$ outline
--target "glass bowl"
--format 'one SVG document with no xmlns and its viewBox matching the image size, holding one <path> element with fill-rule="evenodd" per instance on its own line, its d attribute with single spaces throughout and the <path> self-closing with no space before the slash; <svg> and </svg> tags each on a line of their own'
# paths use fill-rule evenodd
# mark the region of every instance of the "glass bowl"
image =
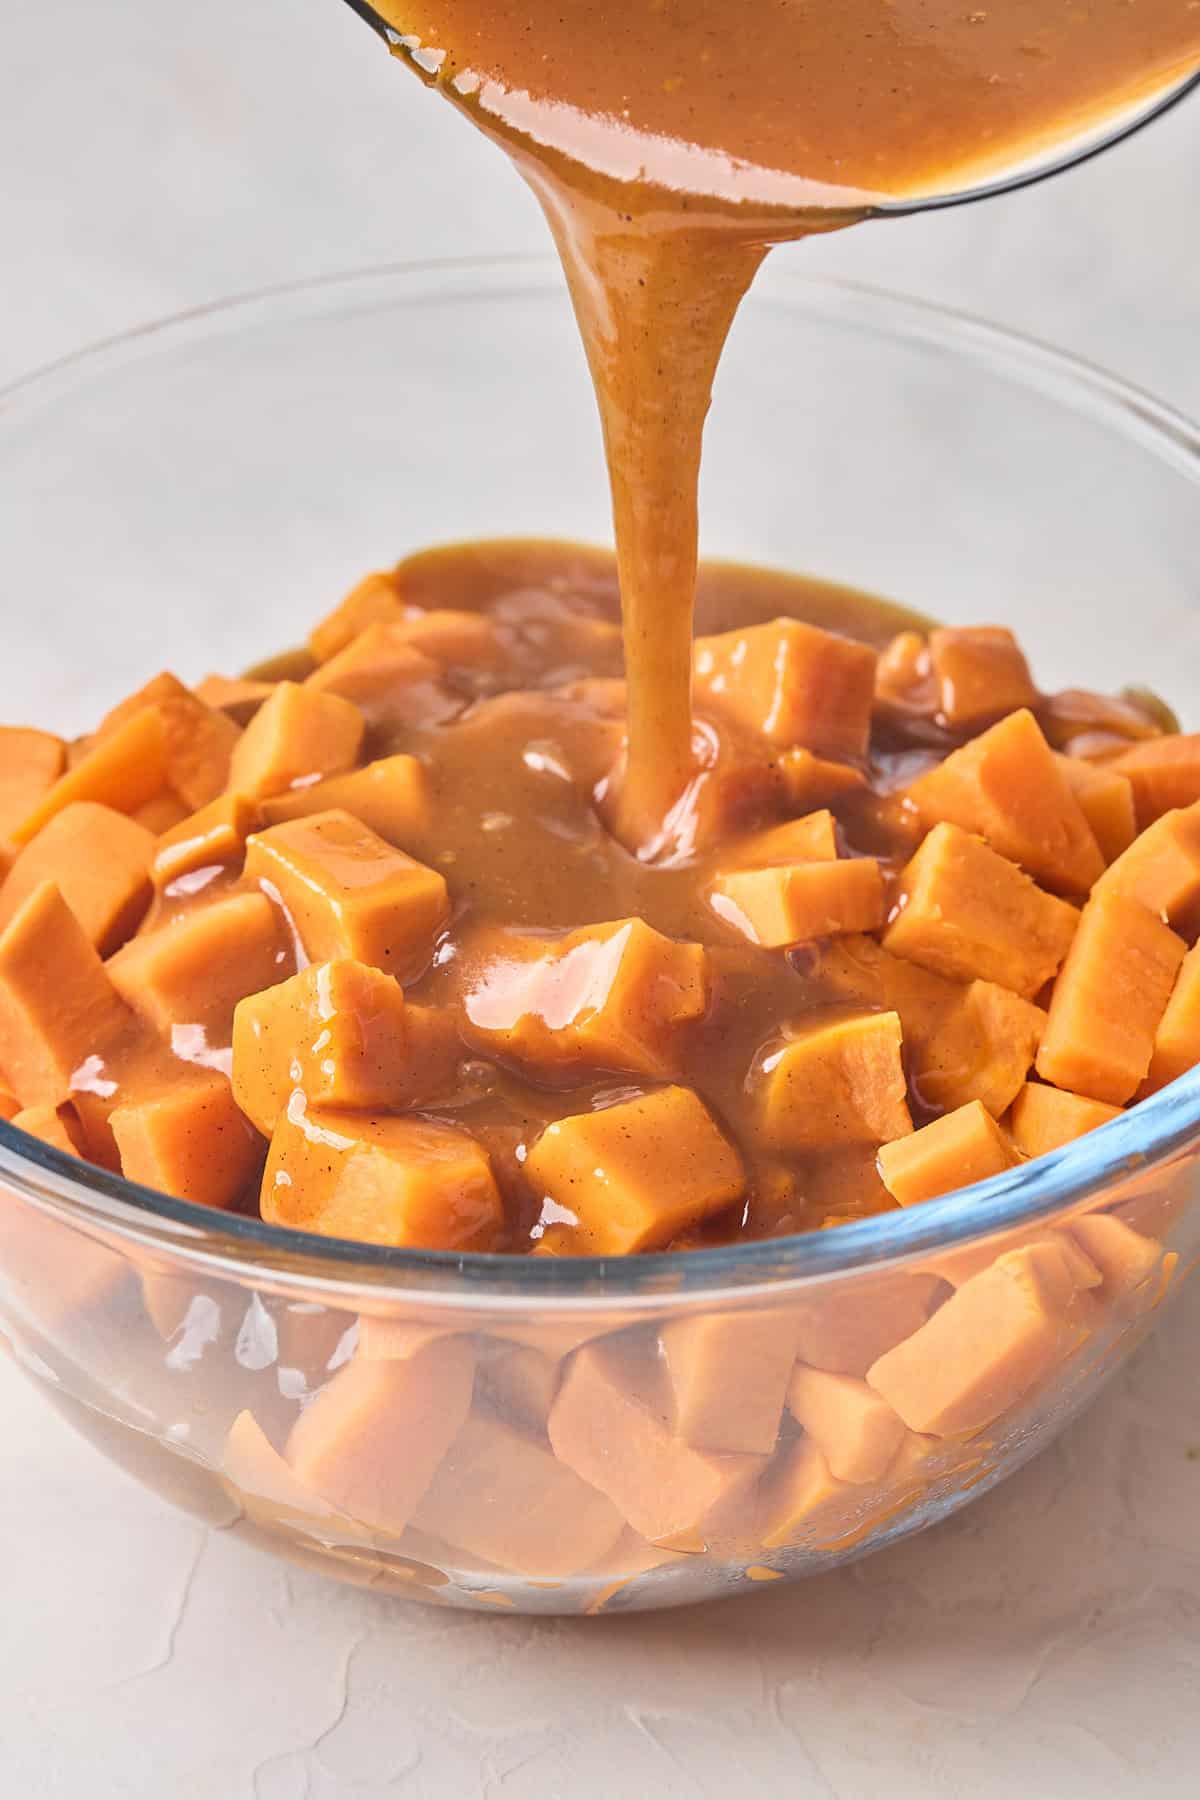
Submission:
<svg viewBox="0 0 1200 1800">
<path fill-rule="evenodd" d="M 371 1250 L 227 1217 L 141 1191 L 0 1126 L 0 1339 L 52 1404 L 118 1463 L 194 1514 L 345 1579 L 441 1604 L 582 1613 L 674 1604 L 824 1569 L 935 1522 L 1000 1480 L 1052 1438 L 1133 1350 L 1200 1253 L 1200 1074 L 1192 1074 L 1074 1146 L 994 1180 L 907 1211 L 810 1235 L 672 1257 L 507 1260 Z M 547 264 L 520 262 L 391 269 L 252 297 L 164 323 L 66 361 L 0 396 L 0 579 L 9 637 L 0 670 L 0 717 L 78 730 L 165 662 L 187 678 L 238 667 L 297 639 L 360 572 L 439 539 L 511 534 L 606 539 L 606 488 L 587 378 L 559 277 Z M 977 322 L 858 287 L 800 279 L 777 257 L 736 326 L 711 422 L 703 488 L 706 551 L 833 576 L 954 622 L 1008 621 L 1023 638 L 1044 687 L 1147 685 L 1197 719 L 1200 438 L 1184 420 L 1095 370 Z M 843 1381 L 819 1381 L 803 1432 L 783 1400 L 795 1362 Z M 871 1401 L 866 1369 L 903 1417 Z"/>
</svg>

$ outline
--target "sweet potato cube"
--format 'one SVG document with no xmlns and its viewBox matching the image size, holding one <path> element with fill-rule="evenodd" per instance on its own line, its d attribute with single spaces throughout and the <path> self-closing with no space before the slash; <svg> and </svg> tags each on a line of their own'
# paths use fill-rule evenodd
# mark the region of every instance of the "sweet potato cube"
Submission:
<svg viewBox="0 0 1200 1800">
<path fill-rule="evenodd" d="M 1144 1091 L 1155 1092 L 1200 1063 L 1200 944 L 1188 952 L 1182 964 L 1171 996 L 1156 1032 L 1153 1053 Z"/>
<path fill-rule="evenodd" d="M 802 1303 L 798 1308 L 800 1323 L 798 1357 L 804 1364 L 834 1373 L 861 1376 L 884 1352 L 911 1335 L 923 1325 L 946 1289 L 938 1276 L 923 1272 L 891 1274 L 867 1279 L 857 1278 L 852 1286 L 833 1290 L 821 1300 Z"/>
<path fill-rule="evenodd" d="M 1080 1345 L 1084 1332 L 1078 1316 L 1073 1316 L 1069 1296 L 1078 1290 L 1073 1265 L 1065 1248 L 1044 1243 L 1006 1253 L 962 1284 L 916 1333 L 878 1359 L 866 1378 L 912 1430 L 944 1437 L 981 1429 L 1014 1405 Z"/>
<path fill-rule="evenodd" d="M 60 738 L 39 730 L 0 725 L 0 841 L 10 837 L 60 777 L 66 767 L 66 746 Z"/>
<path fill-rule="evenodd" d="M 835 1478 L 816 1439 L 807 1436 L 797 1439 L 777 1458 L 764 1479 L 757 1503 L 761 1544 L 766 1550 L 793 1546 L 806 1540 L 819 1541 L 823 1535 L 837 1532 L 852 1516 L 855 1499 L 853 1488 Z"/>
<path fill-rule="evenodd" d="M 720 875 L 712 887 L 711 906 L 719 916 L 753 942 L 768 948 L 781 948 L 824 936 L 872 931 L 883 924 L 885 912 L 884 885 L 879 865 L 874 859 L 859 858 L 833 862 L 799 863 Z"/>
<path fill-rule="evenodd" d="M 402 980 L 413 980 L 427 965 L 450 910 L 445 878 L 387 843 L 347 813 L 335 810 L 271 827 L 248 840 L 245 873 L 282 901 L 310 958 L 321 962 L 346 957 L 380 968 Z"/>
<path fill-rule="evenodd" d="M 305 685 L 312 692 L 341 697 L 355 706 L 372 728 L 419 727 L 447 719 L 462 707 L 462 701 L 442 686 L 442 667 L 411 644 L 406 627 L 386 624 L 371 625 L 309 677 Z"/>
<path fill-rule="evenodd" d="M 1076 798 L 1091 828 L 1106 862 L 1110 864 L 1130 846 L 1138 832 L 1131 782 L 1112 767 L 1055 752 L 1055 759 Z"/>
<path fill-rule="evenodd" d="M 989 720 L 1036 704 L 1039 697 L 1024 656 L 1012 632 L 999 626 L 935 629 L 929 633 L 928 650 L 937 698 L 937 711 L 953 729 L 972 730 Z"/>
<path fill-rule="evenodd" d="M 80 801 L 58 813 L 20 852 L 0 890 L 0 929 L 43 882 L 53 883 L 102 957 L 114 951 L 135 929 L 150 899 L 149 865 L 156 844 L 152 835 L 137 823 L 105 806 Z"/>
<path fill-rule="evenodd" d="M 1135 1230 L 1122 1220 L 1109 1214 L 1094 1213 L 1078 1216 L 1070 1221 L 1067 1231 L 1101 1273 L 1102 1283 L 1097 1295 L 1103 1302 L 1122 1300 L 1160 1274 L 1164 1258 L 1161 1244 Z"/>
<path fill-rule="evenodd" d="M 262 1161 L 260 1139 L 236 1106 L 226 1077 L 215 1071 L 194 1068 L 164 1089 L 125 1099 L 111 1112 L 109 1123 L 119 1152 L 122 1172 L 128 1180 L 181 1200 L 219 1208 L 230 1208 L 254 1179 Z"/>
<path fill-rule="evenodd" d="M 937 1029 L 916 1058 L 915 1081 L 925 1105 L 947 1113 L 977 1099 L 997 1119 L 1012 1104 L 1034 1062 L 1046 1023 L 1045 1011 L 1002 986 L 976 980 L 944 1014 Z"/>
<path fill-rule="evenodd" d="M 756 833 L 729 846 L 732 865 L 752 869 L 808 861 L 835 861 L 839 856 L 836 821 L 827 809 L 806 815 Z"/>
<path fill-rule="evenodd" d="M 1189 938 L 1200 928 L 1200 804 L 1166 813 L 1145 829 L 1113 863 L 1095 886 L 1094 895 L 1116 893 L 1139 902 Z"/>
<path fill-rule="evenodd" d="M 0 1120 L 11 1121 L 21 1110 L 20 1103 L 4 1083 L 0 1080 Z"/>
<path fill-rule="evenodd" d="M 672 1420 L 675 1432 L 696 1449 L 718 1452 L 770 1454 L 777 1441 L 788 1382 L 795 1362 L 801 1322 L 796 1314 L 752 1308 L 741 1312 L 702 1313 L 667 1323 L 660 1331 L 660 1346 L 673 1405 Z"/>
<path fill-rule="evenodd" d="M 169 789 L 163 789 L 160 793 L 127 816 L 157 838 L 173 830 L 190 815 L 190 809 Z"/>
<path fill-rule="evenodd" d="M 696 640 L 695 673 L 698 700 L 716 705 L 744 728 L 781 747 L 800 746 L 830 758 L 864 756 L 867 747 L 874 690 L 876 655 L 869 647 L 794 619 L 783 619 Z"/>
<path fill-rule="evenodd" d="M 199 701 L 212 710 L 222 712 L 240 727 L 244 727 L 271 695 L 275 683 L 245 678 L 231 678 L 212 673 L 195 686 L 193 692 Z"/>
<path fill-rule="evenodd" d="M 735 1521 L 765 1463 L 760 1456 L 715 1454 L 695 1449 L 670 1428 L 672 1402 L 656 1357 L 611 1337 L 584 1345 L 572 1359 L 549 1418 L 549 1438 L 557 1458 L 589 1484 L 605 1493 L 636 1532 L 657 1543 L 684 1540 L 687 1548 Z"/>
<path fill-rule="evenodd" d="M 554 942 L 503 932 L 487 936 L 482 969 L 465 994 L 464 1005 L 470 1033 L 483 1047 L 550 1069 L 581 1061 L 603 1068 L 666 1076 L 676 1068 L 678 1032 L 703 1017 L 709 1004 L 708 954 L 700 945 L 673 942 L 637 918 L 586 927 Z"/>
<path fill-rule="evenodd" d="M 1118 1116 L 1122 1108 L 1037 1083 L 1025 1083 L 1013 1102 L 1009 1124 L 1011 1136 L 1018 1149 L 1028 1158 L 1036 1158 L 1065 1145 Z"/>
<path fill-rule="evenodd" d="M 457 668 L 472 672 L 498 666 L 507 658 L 504 644 L 494 620 L 478 612 L 445 608 L 437 608 L 416 613 L 395 627 L 394 636 L 445 668 Z"/>
<path fill-rule="evenodd" d="M 75 802 L 92 801 L 129 815 L 160 794 L 167 783 L 167 746 L 163 721 L 158 707 L 145 707 L 111 733 L 94 741 L 89 749 L 43 793 L 19 823 L 11 826 L 8 835 L 18 844 L 28 843 L 59 813 Z"/>
<path fill-rule="evenodd" d="M 46 1104 L 18 1111 L 10 1120 L 13 1127 L 67 1155 L 81 1158 L 84 1154 L 81 1138 L 77 1126 L 73 1130 L 68 1108 L 57 1108 Z"/>
<path fill-rule="evenodd" d="M 880 1149 L 878 1163 L 881 1179 L 901 1206 L 913 1205 L 1002 1173 L 1020 1161 L 1005 1136 L 983 1105 L 977 1100 Z"/>
<path fill-rule="evenodd" d="M 413 1514 L 413 1524 L 466 1553 L 503 1569 L 542 1579 L 562 1578 L 588 1568 L 613 1548 L 624 1529 L 624 1518 L 610 1499 L 579 1476 L 544 1445 L 501 1420 L 479 1412 L 467 1420 Z"/>
<path fill-rule="evenodd" d="M 70 1095 L 73 1077 L 89 1057 L 103 1054 L 133 1023 L 91 942 L 56 887 L 47 883 L 34 891 L 0 934 L 0 1071 L 23 1107 L 61 1105 Z"/>
<path fill-rule="evenodd" d="M 1187 948 L 1182 940 L 1139 902 L 1107 890 L 1093 897 L 1085 907 L 1076 937 L 1055 986 L 1036 1066 L 1041 1079 L 1099 1101 L 1120 1106 L 1132 1097 L 1149 1070 L 1155 1039 Z"/>
<path fill-rule="evenodd" d="M 1025 709 L 1012 713 L 959 749 L 908 787 L 908 794 L 928 828 L 944 821 L 985 838 L 996 852 L 1018 864 L 1051 890 L 1069 894 L 1086 892 L 1103 871 L 1104 860 L 1091 829 L 1032 713 Z"/>
<path fill-rule="evenodd" d="M 860 1485 L 877 1481 L 892 1463 L 906 1434 L 906 1427 L 888 1403 L 863 1380 L 800 1365 L 792 1373 L 787 1394 L 788 1409 L 820 1449 L 835 1479 Z"/>
<path fill-rule="evenodd" d="M 274 1132 L 262 1186 L 261 1209 L 264 1220 L 331 1236 L 390 1246 L 467 1252 L 495 1248 L 504 1227 L 504 1208 L 485 1149 L 467 1133 L 411 1116 L 372 1116 L 308 1107 L 297 1092 Z"/>
<path fill-rule="evenodd" d="M 1174 809 L 1190 807 L 1200 801 L 1200 734 L 1174 734 L 1145 740 L 1117 757 L 1110 767 L 1128 779 L 1132 786 L 1139 829 L 1144 830 L 1164 814 Z"/>
<path fill-rule="evenodd" d="M 398 581 L 391 572 L 374 572 L 358 582 L 332 612 L 315 627 L 307 641 L 317 663 L 325 663 L 344 649 L 370 625 L 378 623 L 402 623 L 411 611 L 402 601 Z"/>
<path fill-rule="evenodd" d="M 477 1375 L 477 1396 L 501 1417 L 529 1432 L 543 1434 L 561 1381 L 563 1368 L 560 1360 L 528 1345 L 501 1341 L 495 1345 L 490 1354 L 481 1358 Z"/>
<path fill-rule="evenodd" d="M 249 1411 L 244 1411 L 235 1419 L 223 1448 L 221 1470 L 223 1480 L 245 1516 L 256 1524 L 271 1527 L 291 1525 L 303 1529 L 317 1528 L 323 1538 L 334 1537 L 342 1541 L 371 1541 L 366 1528 L 336 1512 L 330 1504 L 299 1480 Z"/>
<path fill-rule="evenodd" d="M 293 1091 L 300 1088 L 311 1105 L 346 1110 L 404 1110 L 432 1097 L 452 1079 L 456 1061 L 453 1029 L 441 1033 L 429 1008 L 409 1006 L 397 981 L 376 969 L 346 960 L 311 966 L 286 981 L 241 1000 L 235 1012 L 233 1034 L 233 1090 L 239 1106 L 265 1136 L 273 1133 Z"/>
<path fill-rule="evenodd" d="M 1028 875 L 977 837 L 949 822 L 936 824 L 902 873 L 900 899 L 882 940 L 885 948 L 952 980 L 984 979 L 1031 999 L 1058 971 L 1077 927 L 1079 914 L 1069 903 L 1042 892 Z"/>
<path fill-rule="evenodd" d="M 413 756 L 400 754 L 371 762 L 363 768 L 263 802 L 264 821 L 270 826 L 334 809 L 347 812 L 389 844 L 409 849 L 430 830 L 431 814 L 427 775 L 423 764 Z"/>
<path fill-rule="evenodd" d="M 229 773 L 230 791 L 256 800 L 314 784 L 323 778 L 352 769 L 359 756 L 366 726 L 359 710 L 336 694 L 318 692 L 311 685 L 280 682 L 247 727 L 238 744 Z"/>
<path fill-rule="evenodd" d="M 94 735 L 94 741 L 99 741 L 117 731 L 147 708 L 155 707 L 162 702 L 189 696 L 189 690 L 179 678 L 169 671 L 163 671 L 153 677 L 109 710 L 101 720 Z"/>
<path fill-rule="evenodd" d="M 802 811 L 829 804 L 866 788 L 866 777 L 860 769 L 850 764 L 823 759 L 803 747 L 795 747 L 784 751 L 778 756 L 777 765 L 789 806 Z"/>
<path fill-rule="evenodd" d="M 155 883 L 162 888 L 198 871 L 238 863 L 244 858 L 246 838 L 262 824 L 262 812 L 255 802 L 235 793 L 223 796 L 181 821 L 162 836 L 155 850 L 152 871 Z"/>
<path fill-rule="evenodd" d="M 206 705 L 173 674 L 164 671 L 118 705 L 102 720 L 94 741 L 98 747 L 148 711 L 156 715 L 162 734 L 165 781 L 190 810 L 197 810 L 218 796 L 226 786 L 232 752 L 241 732 L 227 715 Z"/>
<path fill-rule="evenodd" d="M 465 1337 L 438 1339 L 403 1361 L 370 1361 L 354 1357 L 312 1400 L 291 1430 L 286 1449 L 286 1462 L 299 1482 L 318 1493 L 337 1510 L 373 1528 L 396 1536 L 406 1527 L 446 1453 L 464 1425 L 470 1408 L 474 1377 L 474 1352 Z"/>
<path fill-rule="evenodd" d="M 265 894 L 241 893 L 186 913 L 180 919 L 132 939 L 106 965 L 112 982 L 129 1006 L 154 1029 L 169 1034 L 176 1025 L 203 1025 L 216 1043 L 228 1043 L 234 1009 L 243 995 L 256 993 L 287 976 L 293 965 L 283 924 Z"/>
<path fill-rule="evenodd" d="M 624 1254 L 665 1247 L 682 1231 L 725 1209 L 742 1195 L 746 1182 L 741 1160 L 697 1095 L 683 1087 L 671 1087 L 600 1110 L 568 1117 L 550 1124 L 527 1156 L 524 1172 L 531 1187 L 574 1217 L 580 1236 L 592 1254 Z"/>
<path fill-rule="evenodd" d="M 771 1147 L 791 1152 L 816 1151 L 851 1142 L 877 1146 L 912 1132 L 902 1054 L 902 1030 L 897 1013 L 880 1011 L 811 1026 L 768 1055 L 761 1066 L 759 1116 L 762 1137 Z"/>
</svg>

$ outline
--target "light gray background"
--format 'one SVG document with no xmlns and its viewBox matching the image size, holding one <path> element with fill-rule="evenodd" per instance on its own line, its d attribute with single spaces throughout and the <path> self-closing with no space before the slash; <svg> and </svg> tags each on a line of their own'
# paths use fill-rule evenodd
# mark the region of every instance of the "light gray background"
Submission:
<svg viewBox="0 0 1200 1800">
<path fill-rule="evenodd" d="M 1185 1302 L 1119 1385 L 1038 1464 L 942 1530 L 832 1578 L 692 1613 L 575 1624 L 425 1614 L 291 1573 L 167 1510 L 71 1437 L 6 1365 L 0 1369 L 0 1788 L 44 1800 L 381 1800 L 394 1794 L 443 1800 L 794 1795 L 877 1800 L 1194 1796 L 1200 1745 L 1200 1419 L 1200 1314 Z M 543 247 L 539 216 L 501 160 L 399 71 L 337 0 L 209 0 L 169 9 L 150 0 L 56 0 L 53 6 L 7 6 L 0 41 L 0 382 L 97 337 L 221 294 L 374 261 Z M 822 240 L 788 253 L 823 268 L 952 302 L 1063 343 L 1200 412 L 1200 102 L 1115 155 L 1040 191 L 961 214 Z M 0 606 L 10 631 L 22 614 L 7 595 Z"/>
</svg>

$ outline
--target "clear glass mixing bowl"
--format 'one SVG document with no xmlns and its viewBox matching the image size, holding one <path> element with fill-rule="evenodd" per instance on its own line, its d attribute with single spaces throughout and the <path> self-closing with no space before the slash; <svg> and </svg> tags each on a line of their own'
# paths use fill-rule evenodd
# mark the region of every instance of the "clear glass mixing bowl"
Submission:
<svg viewBox="0 0 1200 1800">
<path fill-rule="evenodd" d="M 343 1577 L 442 1603 L 571 1612 L 672 1604 L 827 1567 L 936 1521 L 998 1481 L 1053 1437 L 1136 1345 L 1200 1252 L 1200 1075 L 1192 1075 L 1069 1149 L 978 1187 L 897 1214 L 804 1237 L 676 1257 L 509 1260 L 367 1250 L 227 1217 L 142 1192 L 0 1126 L 0 1334 L 46 1397 L 113 1458 L 198 1515 Z M 384 270 L 207 308 L 68 360 L 0 396 L 0 584 L 8 640 L 0 668 L 0 717 L 78 730 L 164 663 L 191 678 L 240 666 L 296 639 L 359 572 L 438 539 L 511 534 L 606 538 L 606 489 L 586 373 L 557 273 L 525 262 Z M 1080 364 L 976 322 L 857 287 L 798 279 L 781 256 L 746 305 L 721 375 L 704 472 L 706 549 L 846 580 L 956 622 L 1005 620 L 1018 630 L 1044 686 L 1150 684 L 1190 722 L 1200 720 L 1200 437 L 1165 407 Z M 1099 1285 L 952 1431 L 911 1430 L 884 1469 L 830 1482 L 786 1418 L 772 1459 L 761 1440 L 766 1372 L 786 1354 L 852 1376 L 941 1317 L 965 1319 L 996 1263 L 1073 1231 L 1098 1254 Z M 619 1507 L 564 1475 L 545 1428 L 565 1373 L 591 1367 L 601 1450 L 633 1446 L 636 1499 Z M 744 1441 L 685 1442 L 650 1394 L 681 1325 L 702 1350 L 716 1416 L 757 1420 Z M 295 1420 L 347 1381 L 370 1393 L 370 1430 L 346 1437 L 317 1488 L 300 1482 L 285 1458 Z M 374 1500 L 354 1516 L 339 1498 L 352 1459 Z"/>
</svg>

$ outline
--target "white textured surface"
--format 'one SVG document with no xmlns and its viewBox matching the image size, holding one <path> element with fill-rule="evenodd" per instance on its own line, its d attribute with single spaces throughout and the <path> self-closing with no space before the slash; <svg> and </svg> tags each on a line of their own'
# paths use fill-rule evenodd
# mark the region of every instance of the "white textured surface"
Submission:
<svg viewBox="0 0 1200 1800">
<path fill-rule="evenodd" d="M 446 1800 L 793 1795 L 869 1800 L 1194 1796 L 1200 1759 L 1200 1413 L 1195 1402 L 1200 1320 L 1189 1296 L 1134 1366 L 1055 1450 L 947 1527 L 832 1578 L 688 1613 L 559 1624 L 428 1612 L 329 1586 L 192 1525 L 103 1463 L 0 1364 L 0 1541 L 6 1554 L 0 1622 L 0 1785 L 39 1800 L 374 1800 L 397 1794 Z M 534 207 L 497 158 L 398 73 L 336 0 L 219 0 L 168 10 L 151 0 L 56 0 L 55 6 L 7 8 L 0 58 L 0 381 L 95 336 L 228 291 L 380 259 L 541 247 Z M 973 212 L 822 241 L 797 252 L 818 265 L 946 299 L 1069 344 L 1197 411 L 1200 407 L 1199 105 L 1121 152 L 1049 188 Z"/>
</svg>

